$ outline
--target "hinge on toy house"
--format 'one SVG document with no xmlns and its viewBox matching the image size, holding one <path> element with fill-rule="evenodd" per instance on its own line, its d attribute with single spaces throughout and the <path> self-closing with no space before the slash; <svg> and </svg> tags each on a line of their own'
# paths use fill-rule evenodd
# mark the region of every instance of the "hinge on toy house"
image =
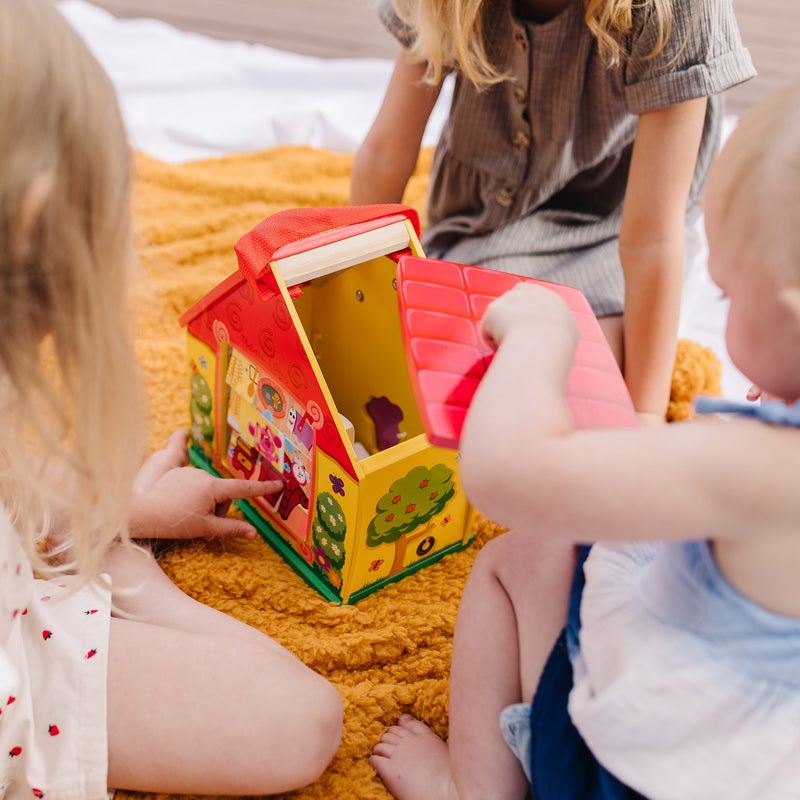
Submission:
<svg viewBox="0 0 800 800">
<path fill-rule="evenodd" d="M 239 239 L 235 247 L 240 271 L 263 300 L 279 292 L 275 271 L 279 270 L 290 293 L 295 297 L 302 289 L 290 290 L 317 278 L 379 256 L 398 256 L 408 249 L 420 230 L 418 213 L 412 208 L 398 204 L 352 206 L 312 209 L 291 209 L 272 215 Z"/>
<path fill-rule="evenodd" d="M 270 265 L 279 271 L 287 287 L 294 287 L 320 277 L 337 272 L 359 263 L 400 250 L 408 248 L 411 241 L 406 222 L 401 220 L 310 249 L 273 260 Z"/>
</svg>

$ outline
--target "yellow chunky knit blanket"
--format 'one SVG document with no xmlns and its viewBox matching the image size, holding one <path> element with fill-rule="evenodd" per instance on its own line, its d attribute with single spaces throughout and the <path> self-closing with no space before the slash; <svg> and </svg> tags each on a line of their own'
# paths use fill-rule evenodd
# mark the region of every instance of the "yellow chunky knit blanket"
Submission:
<svg viewBox="0 0 800 800">
<path fill-rule="evenodd" d="M 440 735 L 447 732 L 448 675 L 453 630 L 461 592 L 473 561 L 482 544 L 502 531 L 479 519 L 473 545 L 350 606 L 338 607 L 323 600 L 264 542 L 182 542 L 168 548 L 161 561 L 169 576 L 188 594 L 269 634 L 336 685 L 344 701 L 344 728 L 340 751 L 316 785 L 280 797 L 327 800 L 384 800 L 390 796 L 366 760 L 385 728 L 406 710 L 430 724 Z M 352 156 L 298 147 L 283 147 L 259 153 L 170 166 L 137 154 L 138 179 L 134 202 L 139 254 L 146 271 L 145 301 L 140 307 L 140 360 L 147 384 L 151 410 L 151 448 L 161 447 L 171 431 L 188 425 L 189 400 L 184 331 L 178 324 L 179 314 L 237 268 L 233 247 L 238 238 L 270 214 L 285 208 L 346 205 Z M 672 420 L 688 417 L 690 398 L 697 393 L 719 393 L 720 367 L 712 352 L 684 340 L 679 348 L 670 413 Z M 423 211 L 430 152 L 423 153 L 404 202 Z M 121 800 L 149 796 L 123 791 L 116 795 Z"/>
</svg>

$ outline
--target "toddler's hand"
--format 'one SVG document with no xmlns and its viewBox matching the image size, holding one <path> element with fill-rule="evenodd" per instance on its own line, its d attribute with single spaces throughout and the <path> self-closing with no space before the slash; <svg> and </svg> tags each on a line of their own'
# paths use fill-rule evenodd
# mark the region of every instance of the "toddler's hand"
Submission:
<svg viewBox="0 0 800 800">
<path fill-rule="evenodd" d="M 189 466 L 187 453 L 188 435 L 187 431 L 178 431 L 170 437 L 165 448 L 155 453 L 145 462 L 134 484 L 134 496 L 131 517 L 131 536 L 135 538 L 240 538 L 254 539 L 257 534 L 253 526 L 244 521 L 226 516 L 232 500 L 258 497 L 278 492 L 282 487 L 282 481 L 256 481 L 217 478 L 199 469 Z"/>
<path fill-rule="evenodd" d="M 761 388 L 753 384 L 750 386 L 746 395 L 746 399 L 751 402 L 759 401 L 763 404 L 773 401 L 788 402 L 780 398 L 763 391 Z"/>
<path fill-rule="evenodd" d="M 753 384 L 749 388 L 746 394 L 746 399 L 753 402 L 761 399 L 762 395 L 761 388 Z"/>
<path fill-rule="evenodd" d="M 521 283 L 499 297 L 489 305 L 482 319 L 481 326 L 482 334 L 489 345 L 496 349 L 513 328 L 527 325 L 542 331 L 548 328 L 568 331 L 577 337 L 577 327 L 573 316 L 563 299 L 555 292 L 544 287 L 528 283 Z"/>
</svg>

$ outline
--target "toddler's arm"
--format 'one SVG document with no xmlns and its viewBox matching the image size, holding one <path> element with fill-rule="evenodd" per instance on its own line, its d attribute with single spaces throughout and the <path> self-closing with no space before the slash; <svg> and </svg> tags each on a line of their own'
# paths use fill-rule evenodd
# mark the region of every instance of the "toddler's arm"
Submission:
<svg viewBox="0 0 800 800">
<path fill-rule="evenodd" d="M 800 469 L 800 430 L 748 420 L 687 422 L 647 429 L 573 429 L 565 400 L 565 387 L 577 340 L 571 314 L 554 291 L 522 283 L 490 305 L 483 322 L 486 337 L 498 349 L 474 397 L 462 432 L 460 474 L 466 495 L 479 510 L 498 523 L 543 538 L 561 538 L 573 542 L 694 539 L 721 540 L 785 553 L 784 544 L 800 553 L 796 522 L 800 517 L 800 494 L 795 486 Z"/>
<path fill-rule="evenodd" d="M 643 114 L 639 118 L 623 209 L 620 236 L 620 256 L 625 279 L 624 340 L 624 375 L 636 410 L 642 414 L 651 414 L 663 420 L 668 401 L 675 356 L 683 270 L 686 205 L 705 119 L 706 97 Z"/>
<path fill-rule="evenodd" d="M 382 105 L 370 130 L 356 153 L 352 170 L 350 203 L 354 205 L 402 202 L 406 185 L 415 168 L 422 139 L 428 119 L 440 92 L 440 87 L 432 87 L 421 82 L 425 72 L 425 64 L 410 64 L 404 51 L 400 51 Z"/>
<path fill-rule="evenodd" d="M 539 463 L 530 448 L 538 449 L 544 437 L 557 439 L 570 433 L 573 427 L 564 402 L 565 387 L 578 339 L 576 323 L 565 303 L 554 292 L 536 285 L 521 283 L 489 305 L 482 321 L 482 335 L 496 351 L 492 361 L 472 400 L 460 439 L 460 477 L 467 496 L 476 507 L 496 522 L 513 528 L 518 520 L 528 519 L 532 509 L 531 496 L 534 467 Z"/>
</svg>

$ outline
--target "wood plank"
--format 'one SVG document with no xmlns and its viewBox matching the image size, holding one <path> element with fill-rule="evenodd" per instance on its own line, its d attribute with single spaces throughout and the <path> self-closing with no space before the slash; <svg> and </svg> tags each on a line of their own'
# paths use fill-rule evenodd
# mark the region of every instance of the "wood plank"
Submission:
<svg viewBox="0 0 800 800">
<path fill-rule="evenodd" d="M 356 264 L 362 263 L 384 255 L 397 252 L 409 247 L 411 240 L 409 229 L 410 224 L 406 221 L 397 221 L 380 227 L 279 259 L 272 262 L 272 266 L 278 269 L 287 287 L 293 286 L 340 271 Z"/>
<path fill-rule="evenodd" d="M 800 4 L 794 0 L 734 0 L 734 7 L 744 44 L 748 49 L 758 74 L 756 78 L 730 90 L 726 96 L 728 110 L 739 117 L 767 94 L 800 76 Z"/>
<path fill-rule="evenodd" d="M 319 57 L 373 57 L 394 58 L 399 46 L 380 24 L 372 0 L 92 0 L 120 17 L 150 16 L 163 20 L 181 29 L 195 31 L 219 38 L 266 44 L 276 48 Z M 757 78 L 727 92 L 728 109 L 739 116 L 767 93 L 800 75 L 800 3 L 796 0 L 733 0 L 744 43 L 748 47 L 759 74 Z"/>
<path fill-rule="evenodd" d="M 291 4 L 282 0 L 126 0 L 92 0 L 95 4 L 122 18 L 150 17 L 162 20 L 183 30 L 198 32 L 218 38 L 264 44 L 280 49 L 324 58 L 345 57 L 377 57 L 393 59 L 398 49 L 396 41 L 382 26 L 373 7 L 372 0 L 292 0 Z"/>
</svg>

